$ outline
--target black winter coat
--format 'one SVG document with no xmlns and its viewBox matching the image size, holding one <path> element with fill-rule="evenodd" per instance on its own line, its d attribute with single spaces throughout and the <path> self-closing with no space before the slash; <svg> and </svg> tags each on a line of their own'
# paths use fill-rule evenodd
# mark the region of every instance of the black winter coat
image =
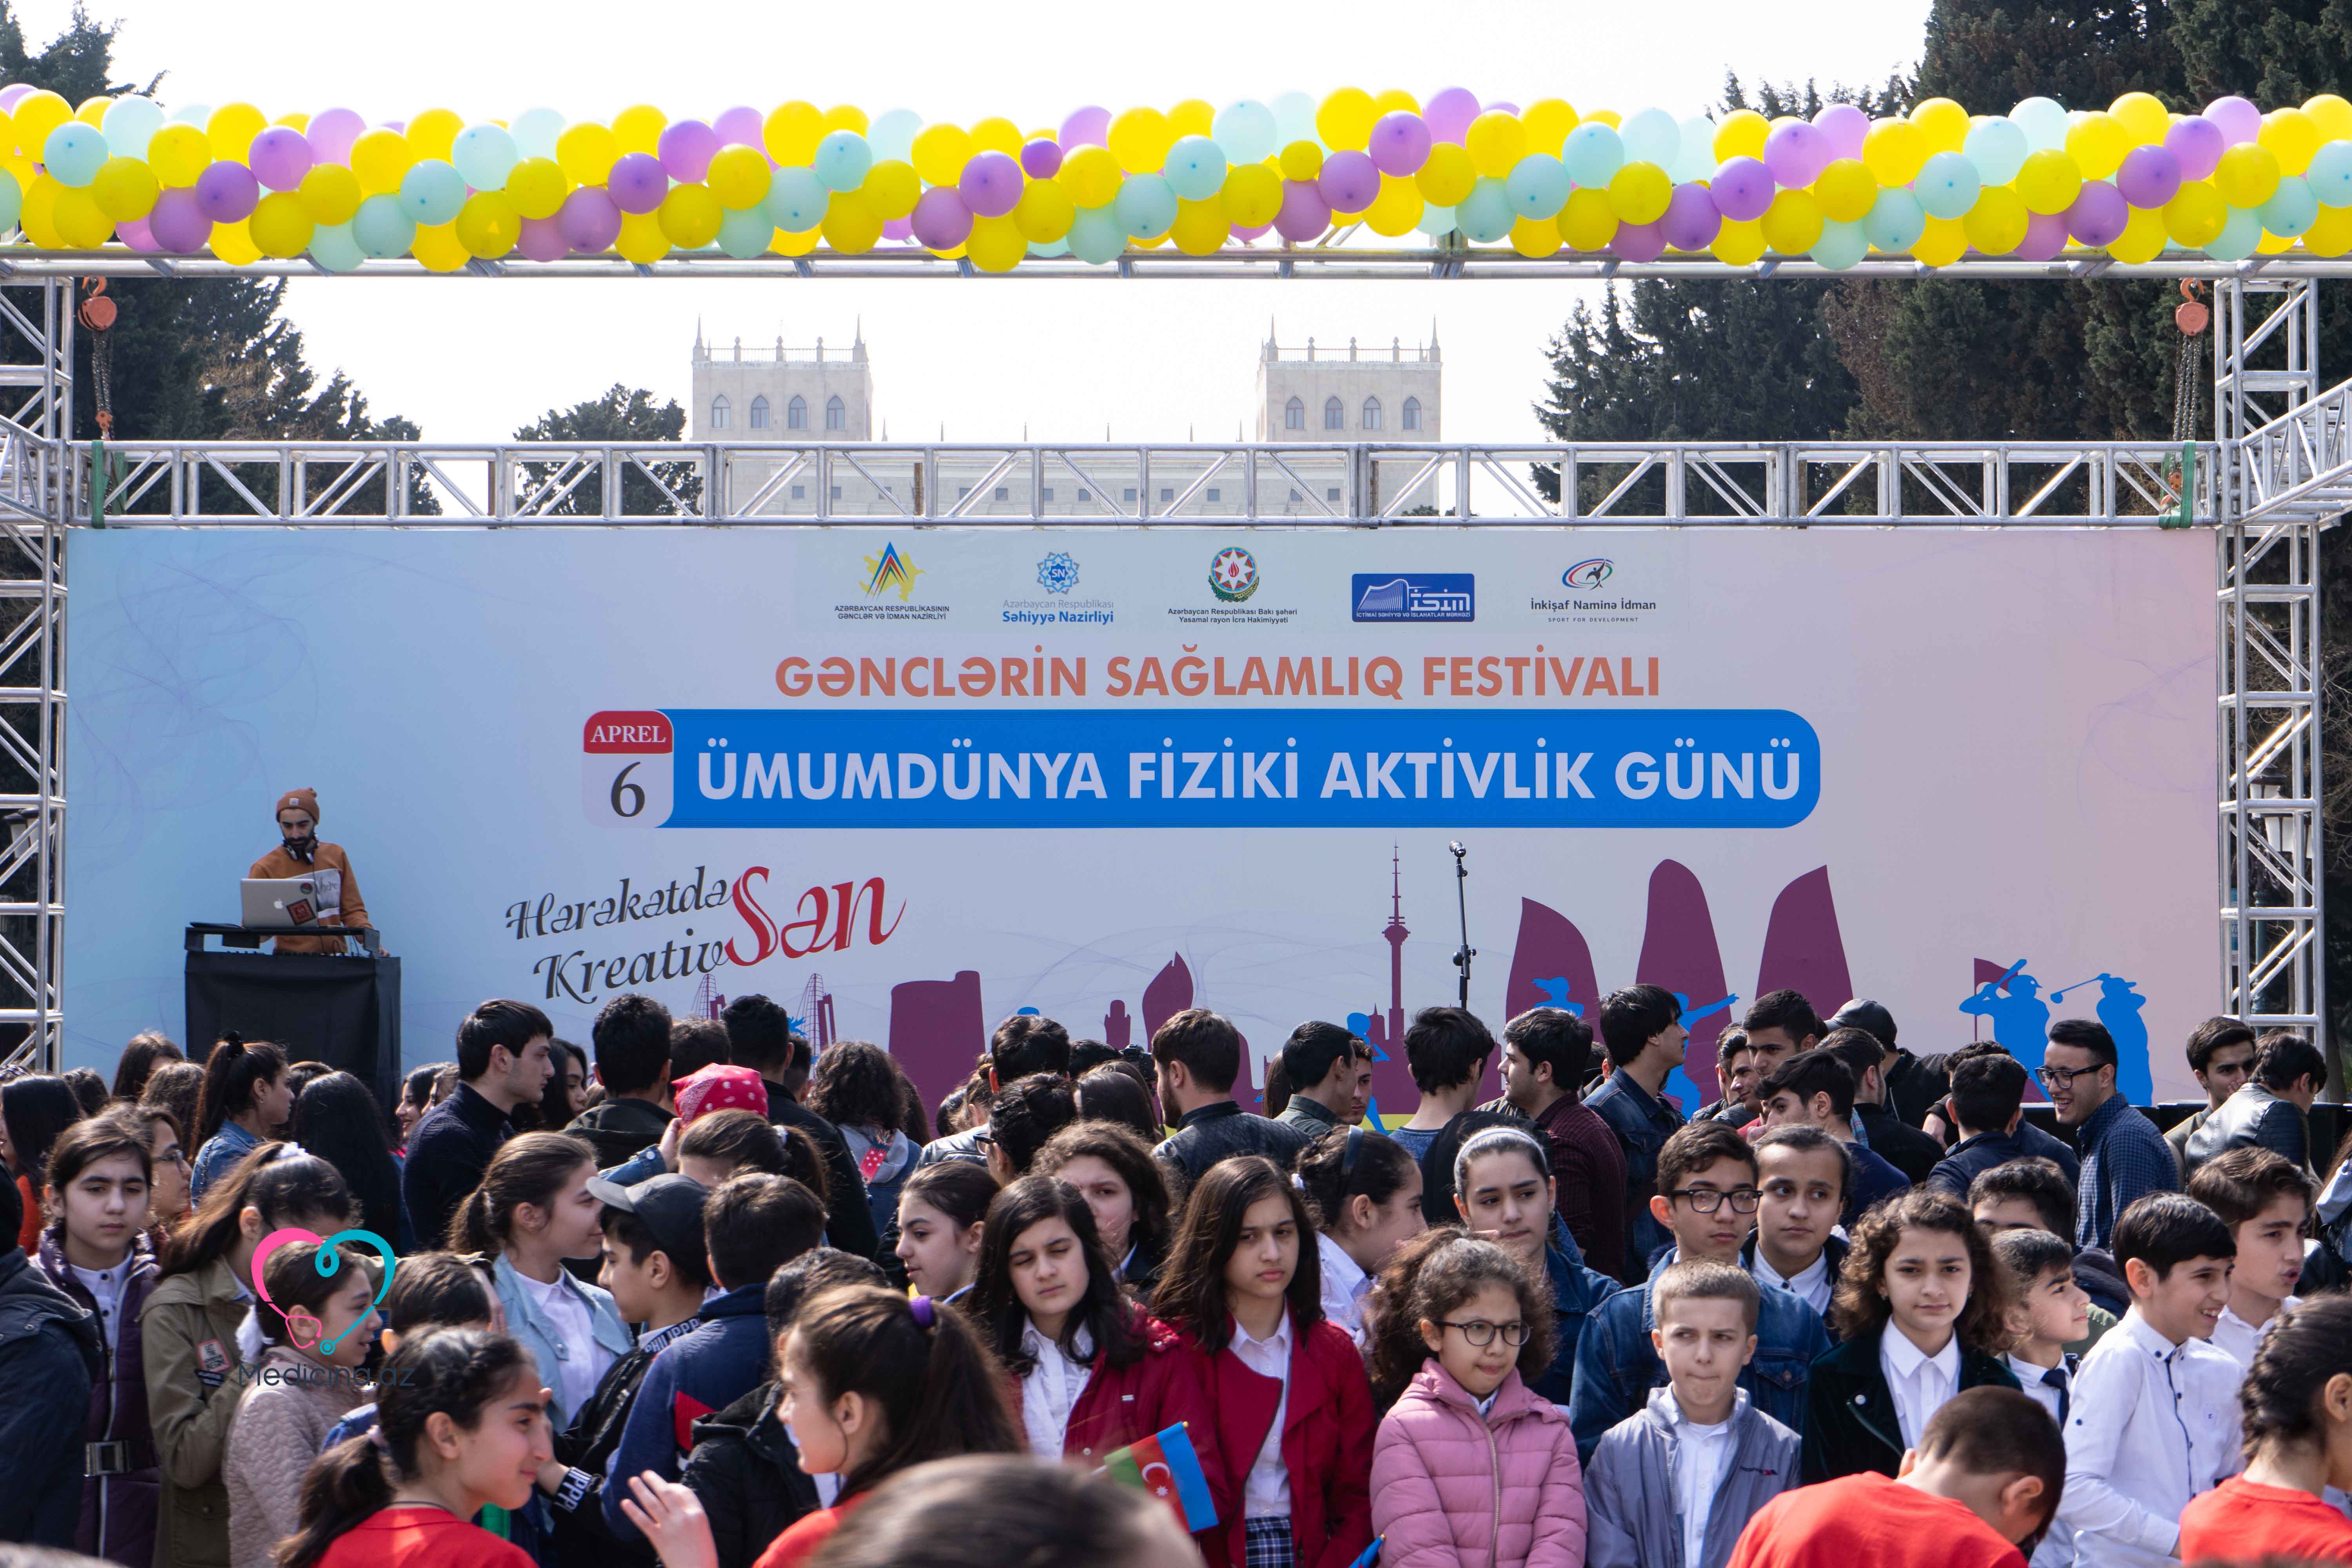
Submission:
<svg viewBox="0 0 2352 1568">
<path fill-rule="evenodd" d="M 1895 1404 L 1879 1363 L 1883 1329 L 1841 1344 L 1811 1363 L 1808 1393 L 1808 1414 L 1803 1435 L 1802 1479 L 1805 1485 L 1872 1470 L 1893 1479 L 1906 1450 Z M 2018 1389 L 2018 1381 L 2000 1358 L 1962 1349 L 1957 1391 L 1987 1385 Z"/>
<path fill-rule="evenodd" d="M 691 1429 L 694 1442 L 680 1479 L 696 1493 L 709 1521 L 719 1568 L 749 1568 L 783 1531 L 819 1506 L 814 1480 L 800 1469 L 796 1449 L 775 1412 L 780 1386 L 772 1381 L 751 1391 L 719 1412 L 696 1419 Z"/>
</svg>

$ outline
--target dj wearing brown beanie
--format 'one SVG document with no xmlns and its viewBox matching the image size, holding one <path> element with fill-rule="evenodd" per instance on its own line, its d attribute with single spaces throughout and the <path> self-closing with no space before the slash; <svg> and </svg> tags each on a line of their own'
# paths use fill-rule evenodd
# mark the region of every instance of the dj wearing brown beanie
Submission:
<svg viewBox="0 0 2352 1568">
<path fill-rule="evenodd" d="M 252 879 L 312 879 L 318 887 L 318 923 L 323 926 L 373 927 L 345 851 L 340 845 L 320 841 L 315 834 L 320 813 L 314 789 L 301 788 L 288 792 L 277 802 L 276 816 L 283 839 L 280 845 L 256 861 L 247 875 Z M 285 935 L 275 938 L 276 952 L 340 954 L 345 951 L 342 938 Z"/>
</svg>

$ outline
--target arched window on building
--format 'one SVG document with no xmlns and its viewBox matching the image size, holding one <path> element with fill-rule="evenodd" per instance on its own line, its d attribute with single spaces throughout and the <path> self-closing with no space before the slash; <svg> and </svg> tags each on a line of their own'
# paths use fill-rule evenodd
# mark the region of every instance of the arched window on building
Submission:
<svg viewBox="0 0 2352 1568">
<path fill-rule="evenodd" d="M 710 410 L 710 424 L 713 430 L 724 430 L 730 426 L 730 406 L 729 400 L 723 395 L 713 398 Z"/>
<path fill-rule="evenodd" d="M 787 427 L 791 429 L 806 429 L 808 426 L 808 409 L 805 398 L 795 394 L 787 404 Z"/>
<path fill-rule="evenodd" d="M 1324 408 L 1324 428 L 1328 431 L 1339 431 L 1344 429 L 1344 409 L 1341 401 L 1335 395 L 1327 399 Z"/>
<path fill-rule="evenodd" d="M 749 428 L 755 430 L 764 430 L 769 428 L 771 424 L 771 414 L 770 405 L 764 395 L 756 396 L 749 410 Z"/>
<path fill-rule="evenodd" d="M 843 399 L 836 395 L 829 398 L 825 411 L 825 429 L 829 431 L 845 431 L 846 426 L 846 409 Z"/>
<path fill-rule="evenodd" d="M 1361 413 L 1361 428 L 1368 430 L 1379 430 L 1382 428 L 1382 409 L 1378 398 L 1368 397 L 1363 404 Z"/>
<path fill-rule="evenodd" d="M 1285 414 L 1285 429 L 1303 430 L 1305 426 L 1305 405 L 1300 398 L 1294 396 L 1286 403 Z"/>
<path fill-rule="evenodd" d="M 1421 405 L 1416 397 L 1408 397 L 1402 406 L 1401 430 L 1417 432 L 1422 429 Z"/>
</svg>

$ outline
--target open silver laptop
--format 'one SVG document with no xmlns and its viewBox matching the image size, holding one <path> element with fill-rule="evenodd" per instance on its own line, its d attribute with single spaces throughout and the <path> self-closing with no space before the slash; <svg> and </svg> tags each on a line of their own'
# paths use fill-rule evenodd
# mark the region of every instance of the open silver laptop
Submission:
<svg viewBox="0 0 2352 1568">
<path fill-rule="evenodd" d="M 314 877 L 270 879 L 246 879 L 241 882 L 241 923 L 247 928 L 292 928 L 317 925 L 319 911 L 319 889 Z"/>
</svg>

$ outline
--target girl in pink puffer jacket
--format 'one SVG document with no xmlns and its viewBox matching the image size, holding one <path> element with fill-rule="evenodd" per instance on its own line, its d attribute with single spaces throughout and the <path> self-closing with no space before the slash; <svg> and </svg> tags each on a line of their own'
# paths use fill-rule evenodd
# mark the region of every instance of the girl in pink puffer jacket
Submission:
<svg viewBox="0 0 2352 1568">
<path fill-rule="evenodd" d="M 1375 1382 L 1391 1387 L 1417 1349 L 1424 1355 L 1379 1429 L 1371 1471 L 1372 1526 L 1382 1538 L 1381 1568 L 1581 1568 L 1587 1538 L 1582 1478 L 1568 1418 L 1527 1386 L 1523 1376 L 1549 1365 L 1551 1315 L 1546 1293 L 1515 1257 L 1496 1246 L 1452 1230 L 1411 1246 L 1383 1290 L 1412 1281 L 1383 1316 L 1375 1352 Z"/>
</svg>

